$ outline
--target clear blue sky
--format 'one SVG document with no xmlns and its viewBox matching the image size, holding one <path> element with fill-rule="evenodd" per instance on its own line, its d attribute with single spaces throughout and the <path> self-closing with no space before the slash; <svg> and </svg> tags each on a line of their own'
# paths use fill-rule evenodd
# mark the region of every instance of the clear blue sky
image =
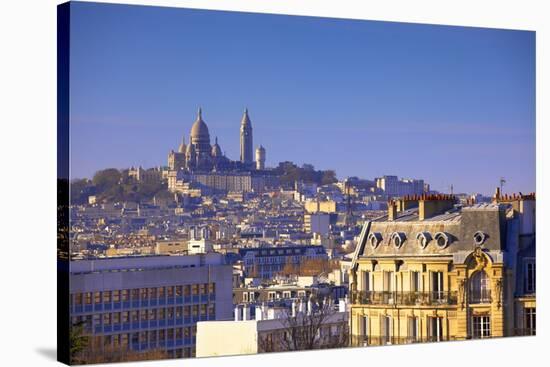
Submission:
<svg viewBox="0 0 550 367">
<path fill-rule="evenodd" d="M 302 17 L 85 3 L 73 3 L 71 23 L 71 177 L 91 177 L 96 170 L 111 167 L 121 168 L 136 165 L 147 167 L 165 165 L 168 151 L 177 148 L 183 134 L 188 137 L 198 106 L 202 106 L 204 119 L 209 126 L 212 142 L 216 135 L 222 148 L 232 160 L 239 157 L 239 125 L 244 108 L 248 106 L 254 130 L 254 145 L 266 146 L 268 167 L 289 159 L 299 164 L 310 163 L 321 169 L 335 169 L 339 178 L 354 176 L 372 178 L 386 174 L 425 179 L 435 190 L 447 191 L 451 183 L 457 192 L 492 193 L 502 175 L 508 180 L 504 191 L 535 191 L 535 32 Z"/>
</svg>

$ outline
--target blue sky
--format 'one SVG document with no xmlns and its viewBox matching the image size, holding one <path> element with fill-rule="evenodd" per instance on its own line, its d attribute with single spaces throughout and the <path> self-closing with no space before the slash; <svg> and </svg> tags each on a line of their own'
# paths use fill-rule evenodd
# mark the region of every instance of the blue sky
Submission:
<svg viewBox="0 0 550 367">
<path fill-rule="evenodd" d="M 339 178 L 354 176 L 372 178 L 386 174 L 425 179 L 436 190 L 447 191 L 452 183 L 456 192 L 492 193 L 502 175 L 506 178 L 505 191 L 535 191 L 535 32 L 273 15 L 86 3 L 73 3 L 71 18 L 71 177 L 91 177 L 96 170 L 111 167 L 121 168 L 136 165 L 147 167 L 165 165 L 168 151 L 177 148 L 183 133 L 187 137 L 200 105 L 212 139 L 217 136 L 222 149 L 234 160 L 239 156 L 239 126 L 244 108 L 248 107 L 254 130 L 254 144 L 266 147 L 268 167 L 289 159 L 299 164 L 311 163 L 320 169 L 335 169 Z"/>
</svg>

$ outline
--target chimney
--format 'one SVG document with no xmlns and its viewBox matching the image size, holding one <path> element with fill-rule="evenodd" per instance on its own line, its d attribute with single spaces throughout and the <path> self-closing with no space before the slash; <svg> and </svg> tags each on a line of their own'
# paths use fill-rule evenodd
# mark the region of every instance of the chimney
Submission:
<svg viewBox="0 0 550 367">
<path fill-rule="evenodd" d="M 419 201 L 419 220 L 421 221 L 429 218 L 443 213 L 453 208 L 456 201 L 454 195 L 446 195 L 442 194 L 434 195 L 429 195 L 423 194 Z"/>
<path fill-rule="evenodd" d="M 397 201 L 397 212 L 402 212 L 414 207 L 418 206 L 418 197 L 415 195 L 406 195 Z"/>
<path fill-rule="evenodd" d="M 389 200 L 391 201 L 388 201 L 388 221 L 393 221 L 396 219 L 397 213 L 397 208 L 395 203 L 393 200 Z"/>
<path fill-rule="evenodd" d="M 500 187 L 497 187 L 495 191 L 494 197 L 493 198 L 495 202 L 500 202 L 498 201 L 502 198 L 501 197 Z"/>
</svg>

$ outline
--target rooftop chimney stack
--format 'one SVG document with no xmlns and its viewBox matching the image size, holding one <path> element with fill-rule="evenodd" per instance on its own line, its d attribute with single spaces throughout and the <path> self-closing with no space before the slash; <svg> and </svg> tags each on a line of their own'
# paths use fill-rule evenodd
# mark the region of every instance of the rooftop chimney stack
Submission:
<svg viewBox="0 0 550 367">
<path fill-rule="evenodd" d="M 456 201 L 454 195 L 439 194 L 435 195 L 428 195 L 424 194 L 419 201 L 419 207 L 418 214 L 421 221 L 437 215 L 442 214 L 449 210 L 453 208 Z"/>
<path fill-rule="evenodd" d="M 393 221 L 396 219 L 397 213 L 397 208 L 395 203 L 394 200 L 390 200 L 389 202 L 388 200 L 388 221 Z"/>
</svg>

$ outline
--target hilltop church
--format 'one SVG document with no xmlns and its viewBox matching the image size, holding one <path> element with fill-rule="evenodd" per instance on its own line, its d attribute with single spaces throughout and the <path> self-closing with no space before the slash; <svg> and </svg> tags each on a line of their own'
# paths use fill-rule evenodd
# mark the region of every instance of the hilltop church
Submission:
<svg viewBox="0 0 550 367">
<path fill-rule="evenodd" d="M 223 153 L 216 136 L 214 145 L 210 145 L 210 136 L 208 127 L 203 119 L 201 107 L 199 108 L 197 117 L 192 126 L 188 145 L 186 145 L 184 136 L 177 151 L 171 150 L 168 156 L 168 185 L 170 190 L 174 192 L 188 190 L 190 182 L 194 182 L 215 190 L 230 191 L 262 191 L 268 186 L 274 185 L 273 175 L 265 170 L 266 149 L 262 146 L 258 146 L 253 156 L 253 132 L 252 125 L 247 109 L 245 109 L 240 126 L 240 159 L 236 161 L 230 159 Z"/>
</svg>

